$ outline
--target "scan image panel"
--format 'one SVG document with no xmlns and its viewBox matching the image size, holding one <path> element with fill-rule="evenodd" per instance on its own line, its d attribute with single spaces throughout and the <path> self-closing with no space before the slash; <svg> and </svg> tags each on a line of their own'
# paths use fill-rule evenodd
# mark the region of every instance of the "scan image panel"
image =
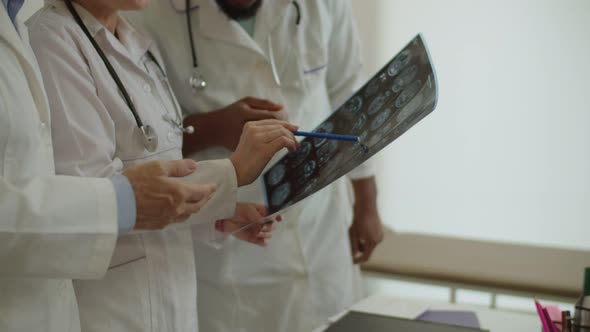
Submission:
<svg viewBox="0 0 590 332">
<path fill-rule="evenodd" d="M 308 197 L 348 173 L 395 140 L 436 108 L 438 93 L 436 76 L 428 51 L 422 36 L 418 35 L 400 52 L 329 117 L 315 128 L 313 132 L 360 136 L 364 147 L 356 143 L 312 138 L 307 138 L 302 141 L 297 151 L 287 155 L 270 168 L 263 176 L 262 180 L 269 214 L 278 212 Z"/>
</svg>

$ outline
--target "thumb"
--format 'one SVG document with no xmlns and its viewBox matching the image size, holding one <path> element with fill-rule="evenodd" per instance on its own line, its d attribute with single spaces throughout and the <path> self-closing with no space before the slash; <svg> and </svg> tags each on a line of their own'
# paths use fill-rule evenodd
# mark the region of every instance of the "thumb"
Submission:
<svg viewBox="0 0 590 332">
<path fill-rule="evenodd" d="M 246 216 L 247 221 L 251 223 L 252 222 L 257 222 L 261 220 L 264 216 L 259 209 L 257 204 L 251 204 L 248 206 L 248 210 Z"/>
<path fill-rule="evenodd" d="M 163 162 L 164 175 L 171 177 L 183 177 L 187 176 L 191 174 L 196 170 L 197 166 L 196 161 L 189 159 L 180 160 L 166 161 Z"/>
<path fill-rule="evenodd" d="M 254 204 L 257 211 L 261 216 L 262 217 L 266 217 L 267 215 L 267 211 L 265 206 L 261 204 Z"/>
</svg>

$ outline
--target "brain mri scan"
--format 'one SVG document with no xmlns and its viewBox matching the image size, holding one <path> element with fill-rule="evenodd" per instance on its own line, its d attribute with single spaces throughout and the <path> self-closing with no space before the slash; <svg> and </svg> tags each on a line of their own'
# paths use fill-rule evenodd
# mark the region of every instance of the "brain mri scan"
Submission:
<svg viewBox="0 0 590 332">
<path fill-rule="evenodd" d="M 332 133 L 334 129 L 334 124 L 329 121 L 324 123 L 315 130 L 314 132 L 319 133 L 328 133 L 328 134 Z M 313 138 L 314 146 L 318 147 L 325 143 L 327 139 L 321 138 Z"/>
<path fill-rule="evenodd" d="M 303 172 L 303 177 L 307 179 L 308 178 L 312 175 L 316 167 L 316 163 L 314 160 L 310 160 L 304 165 Z"/>
<path fill-rule="evenodd" d="M 402 108 L 416 95 L 420 88 L 422 84 L 421 84 L 420 80 L 416 80 L 407 86 L 395 101 L 395 107 L 399 109 Z"/>
<path fill-rule="evenodd" d="M 379 90 L 381 86 L 383 79 L 379 77 L 376 77 L 368 84 L 364 94 L 366 98 L 369 98 L 375 95 Z"/>
<path fill-rule="evenodd" d="M 433 67 L 422 37 L 418 35 L 396 56 L 324 121 L 310 130 L 316 133 L 327 133 L 341 135 L 351 135 L 359 137 L 360 143 L 333 140 L 322 138 L 305 138 L 295 152 L 288 154 L 263 174 L 263 188 L 266 194 L 268 211 L 271 214 L 279 211 L 308 197 L 351 171 L 359 165 L 366 161 L 411 128 L 419 121 L 435 109 L 437 98 L 437 86 Z"/>
<path fill-rule="evenodd" d="M 398 93 L 404 89 L 409 83 L 413 81 L 417 74 L 418 69 L 417 65 L 413 65 L 409 66 L 400 73 L 399 76 L 394 79 L 392 89 L 393 92 Z"/>
<path fill-rule="evenodd" d="M 285 202 L 288 198 L 291 193 L 291 184 L 287 182 L 287 183 L 282 184 L 275 189 L 272 194 L 271 203 L 274 206 L 279 206 Z"/>
<path fill-rule="evenodd" d="M 334 140 L 330 140 L 329 142 L 317 150 L 317 154 L 318 160 L 320 165 L 322 165 L 329 161 L 330 161 L 331 157 L 337 152 L 338 146 L 338 141 Z"/>
<path fill-rule="evenodd" d="M 285 165 L 281 163 L 282 164 L 278 164 L 271 168 L 269 172 L 268 183 L 272 186 L 276 185 L 282 181 L 286 173 L 286 167 Z"/>
<path fill-rule="evenodd" d="M 392 77 L 396 76 L 405 66 L 409 64 L 412 59 L 412 54 L 411 50 L 405 50 L 401 52 L 389 66 L 387 70 L 388 75 Z"/>
<path fill-rule="evenodd" d="M 376 116 L 371 124 L 371 128 L 370 126 L 371 131 L 374 131 L 378 129 L 385 124 L 387 120 L 391 117 L 392 113 L 391 109 L 387 108 L 382 111 Z"/>
<path fill-rule="evenodd" d="M 296 151 L 290 155 L 291 157 L 291 166 L 292 168 L 296 168 L 300 165 L 309 157 L 312 150 L 312 145 L 309 141 L 305 141 L 301 143 Z"/>
<path fill-rule="evenodd" d="M 343 111 L 348 113 L 357 114 L 361 111 L 363 103 L 363 99 L 359 96 L 355 96 L 355 97 L 345 103 Z"/>
<path fill-rule="evenodd" d="M 352 134 L 356 134 L 359 132 L 361 132 L 364 128 L 368 118 L 369 117 L 365 114 L 361 114 L 354 120 L 353 124 L 353 128 L 352 126 L 351 131 Z"/>
<path fill-rule="evenodd" d="M 315 160 L 308 160 L 302 167 L 295 172 L 295 178 L 294 182 L 299 186 L 305 186 L 305 185 L 312 176 L 313 175 L 315 170 L 316 170 L 317 164 Z"/>
<path fill-rule="evenodd" d="M 390 92 L 389 91 L 385 91 L 385 92 L 377 96 L 370 104 L 368 108 L 368 115 L 373 115 L 381 110 L 387 101 L 388 97 L 390 96 Z"/>
</svg>

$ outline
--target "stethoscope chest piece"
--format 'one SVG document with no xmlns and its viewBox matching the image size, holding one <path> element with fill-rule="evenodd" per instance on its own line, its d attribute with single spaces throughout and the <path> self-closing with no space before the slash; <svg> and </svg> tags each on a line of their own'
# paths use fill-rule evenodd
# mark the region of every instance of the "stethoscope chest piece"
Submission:
<svg viewBox="0 0 590 332">
<path fill-rule="evenodd" d="M 202 75 L 200 74 L 196 68 L 195 67 L 192 74 L 189 78 L 189 84 L 192 88 L 194 93 L 204 90 L 207 85 L 207 84 Z"/>
<path fill-rule="evenodd" d="M 152 126 L 148 125 L 145 125 L 140 128 L 142 133 L 143 142 L 145 149 L 149 152 L 154 152 L 157 150 L 158 144 L 158 137 L 156 132 Z"/>
</svg>

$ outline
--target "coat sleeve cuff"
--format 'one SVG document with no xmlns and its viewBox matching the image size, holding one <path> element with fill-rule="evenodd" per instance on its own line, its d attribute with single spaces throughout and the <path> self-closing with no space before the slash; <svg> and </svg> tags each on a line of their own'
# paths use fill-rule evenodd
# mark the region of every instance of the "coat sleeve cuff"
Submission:
<svg viewBox="0 0 590 332">
<path fill-rule="evenodd" d="M 191 228 L 193 240 L 202 242 L 212 247 L 219 249 L 230 235 L 219 232 L 215 230 L 215 221 L 222 219 L 232 218 L 235 212 L 237 201 L 237 178 L 233 164 L 229 159 L 217 160 L 198 162 L 196 174 L 203 180 L 196 183 L 215 183 L 217 187 L 216 191 L 208 203 L 195 215 L 191 219 L 192 226 Z"/>
<path fill-rule="evenodd" d="M 117 209 L 118 235 L 120 236 L 129 232 L 134 228 L 136 220 L 136 205 L 134 193 L 131 185 L 127 177 L 120 175 L 116 175 L 110 178 L 116 193 Z"/>
<path fill-rule="evenodd" d="M 219 160 L 203 161 L 197 163 L 197 171 L 187 178 L 187 182 L 201 184 L 205 184 L 214 183 L 216 186 L 216 190 L 213 195 L 198 213 L 194 214 L 190 217 L 188 222 L 192 224 L 211 223 L 212 229 L 216 220 L 229 218 L 234 215 L 237 201 L 237 179 L 233 163 L 228 159 Z"/>
</svg>

